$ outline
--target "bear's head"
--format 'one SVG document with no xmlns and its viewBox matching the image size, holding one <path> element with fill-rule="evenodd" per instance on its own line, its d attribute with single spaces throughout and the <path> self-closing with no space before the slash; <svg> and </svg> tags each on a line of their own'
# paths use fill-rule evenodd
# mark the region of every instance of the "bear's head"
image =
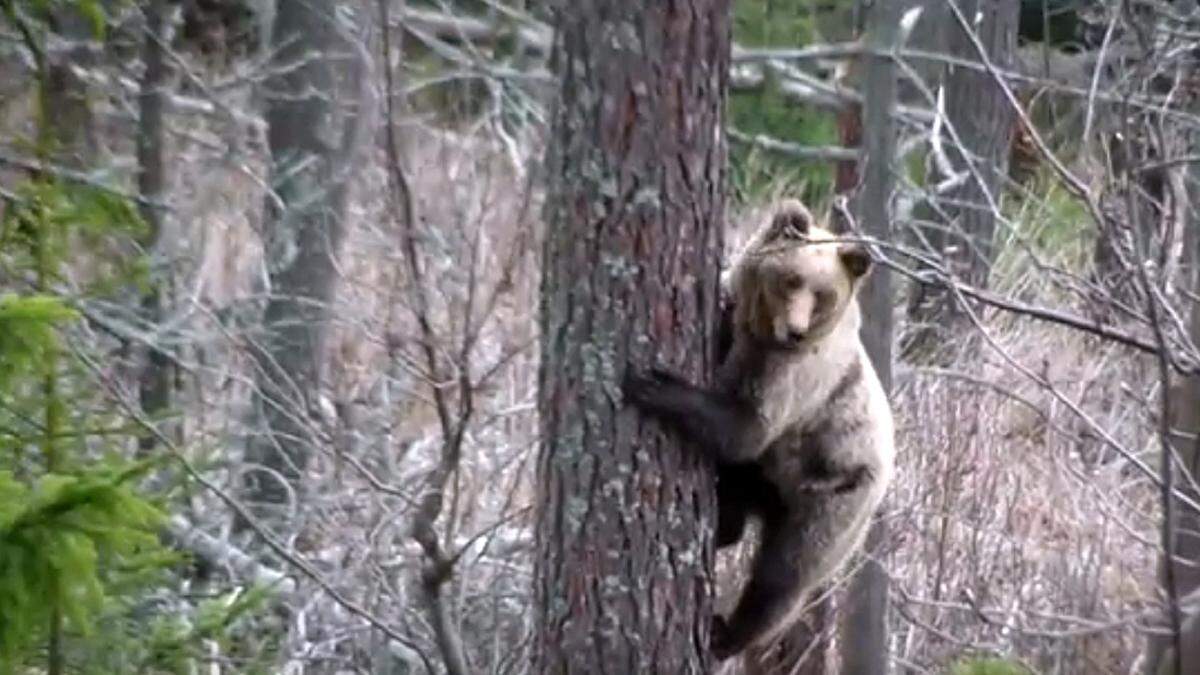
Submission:
<svg viewBox="0 0 1200 675">
<path fill-rule="evenodd" d="M 778 206 L 766 227 L 755 236 L 733 269 L 731 280 L 735 327 L 759 343 L 778 349 L 801 350 L 811 347 L 833 332 L 847 315 L 855 300 L 855 294 L 871 264 L 870 255 L 862 244 L 837 242 L 833 233 L 815 224 L 807 208 L 798 200 L 785 200 Z"/>
</svg>

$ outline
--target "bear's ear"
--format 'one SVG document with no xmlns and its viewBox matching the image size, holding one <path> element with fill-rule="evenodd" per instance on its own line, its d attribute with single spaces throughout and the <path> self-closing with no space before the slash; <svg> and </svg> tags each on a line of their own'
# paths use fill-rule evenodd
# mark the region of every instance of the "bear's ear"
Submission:
<svg viewBox="0 0 1200 675">
<path fill-rule="evenodd" d="M 842 262 L 852 279 L 858 279 L 865 275 L 869 270 L 872 264 L 871 257 L 868 250 L 863 246 L 859 244 L 848 244 L 840 247 L 839 252 L 839 256 Z"/>
<path fill-rule="evenodd" d="M 770 225 L 767 241 L 775 241 L 781 239 L 790 239 L 803 240 L 808 236 L 812 223 L 812 217 L 809 211 L 798 199 L 787 199 L 782 202 L 777 209 Z"/>
</svg>

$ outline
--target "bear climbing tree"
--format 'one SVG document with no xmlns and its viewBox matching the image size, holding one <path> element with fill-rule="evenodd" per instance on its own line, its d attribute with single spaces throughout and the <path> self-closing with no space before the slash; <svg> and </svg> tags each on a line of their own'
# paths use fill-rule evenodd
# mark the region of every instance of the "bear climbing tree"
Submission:
<svg viewBox="0 0 1200 675">
<path fill-rule="evenodd" d="M 711 613 L 713 478 L 711 465 L 682 450 L 677 439 L 621 402 L 619 387 L 625 363 L 664 363 L 696 381 L 706 381 L 713 369 L 726 157 L 723 118 L 730 50 L 729 0 L 642 3 L 629 0 L 583 0 L 557 5 L 553 65 L 560 87 L 546 169 L 549 183 L 540 314 L 541 345 L 538 546 L 535 588 L 538 627 L 535 672 L 709 672 L 708 619 Z"/>
<path fill-rule="evenodd" d="M 627 402 L 662 420 L 686 438 L 689 450 L 709 457 L 718 465 L 718 547 L 739 541 L 748 514 L 762 522 L 753 568 L 732 614 L 714 617 L 711 640 L 714 655 L 723 660 L 751 646 L 766 647 L 797 618 L 813 590 L 836 574 L 862 542 L 894 468 L 893 424 L 886 396 L 858 335 L 862 320 L 856 294 L 871 264 L 867 249 L 858 243 L 842 243 L 835 234 L 817 225 L 801 202 L 785 200 L 731 268 L 729 287 L 733 305 L 731 347 L 711 386 L 699 386 L 660 368 L 642 374 L 630 368 L 622 387 Z"/>
</svg>

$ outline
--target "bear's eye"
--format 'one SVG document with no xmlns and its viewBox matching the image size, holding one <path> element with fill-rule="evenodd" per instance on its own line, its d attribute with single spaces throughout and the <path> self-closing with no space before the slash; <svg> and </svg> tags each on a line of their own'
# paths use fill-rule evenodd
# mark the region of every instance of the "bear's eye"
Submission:
<svg viewBox="0 0 1200 675">
<path fill-rule="evenodd" d="M 804 285 L 803 277 L 794 274 L 785 276 L 783 280 L 783 285 L 786 290 L 791 291 L 799 291 Z"/>
<path fill-rule="evenodd" d="M 832 311 L 836 302 L 836 293 L 826 290 L 821 290 L 816 293 L 816 312 L 824 314 Z"/>
</svg>

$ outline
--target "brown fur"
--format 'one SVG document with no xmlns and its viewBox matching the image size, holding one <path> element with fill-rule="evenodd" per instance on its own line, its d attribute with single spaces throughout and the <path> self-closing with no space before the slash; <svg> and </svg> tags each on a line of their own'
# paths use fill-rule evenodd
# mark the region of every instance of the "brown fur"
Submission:
<svg viewBox="0 0 1200 675">
<path fill-rule="evenodd" d="M 855 293 L 869 266 L 869 255 L 859 246 L 835 241 L 829 231 L 816 226 L 804 205 L 792 201 L 784 202 L 734 265 L 729 282 L 733 302 L 731 346 L 712 390 L 699 388 L 660 370 L 645 376 L 628 373 L 625 388 L 627 401 L 670 424 L 718 463 L 718 545 L 728 545 L 740 539 L 747 515 L 763 521 L 762 539 L 749 581 L 730 619 L 714 619 L 713 649 L 719 658 L 732 655 L 752 644 L 765 644 L 793 620 L 808 592 L 838 570 L 861 543 L 868 524 L 890 478 L 893 459 L 892 420 L 885 395 L 858 338 L 860 318 Z"/>
</svg>

